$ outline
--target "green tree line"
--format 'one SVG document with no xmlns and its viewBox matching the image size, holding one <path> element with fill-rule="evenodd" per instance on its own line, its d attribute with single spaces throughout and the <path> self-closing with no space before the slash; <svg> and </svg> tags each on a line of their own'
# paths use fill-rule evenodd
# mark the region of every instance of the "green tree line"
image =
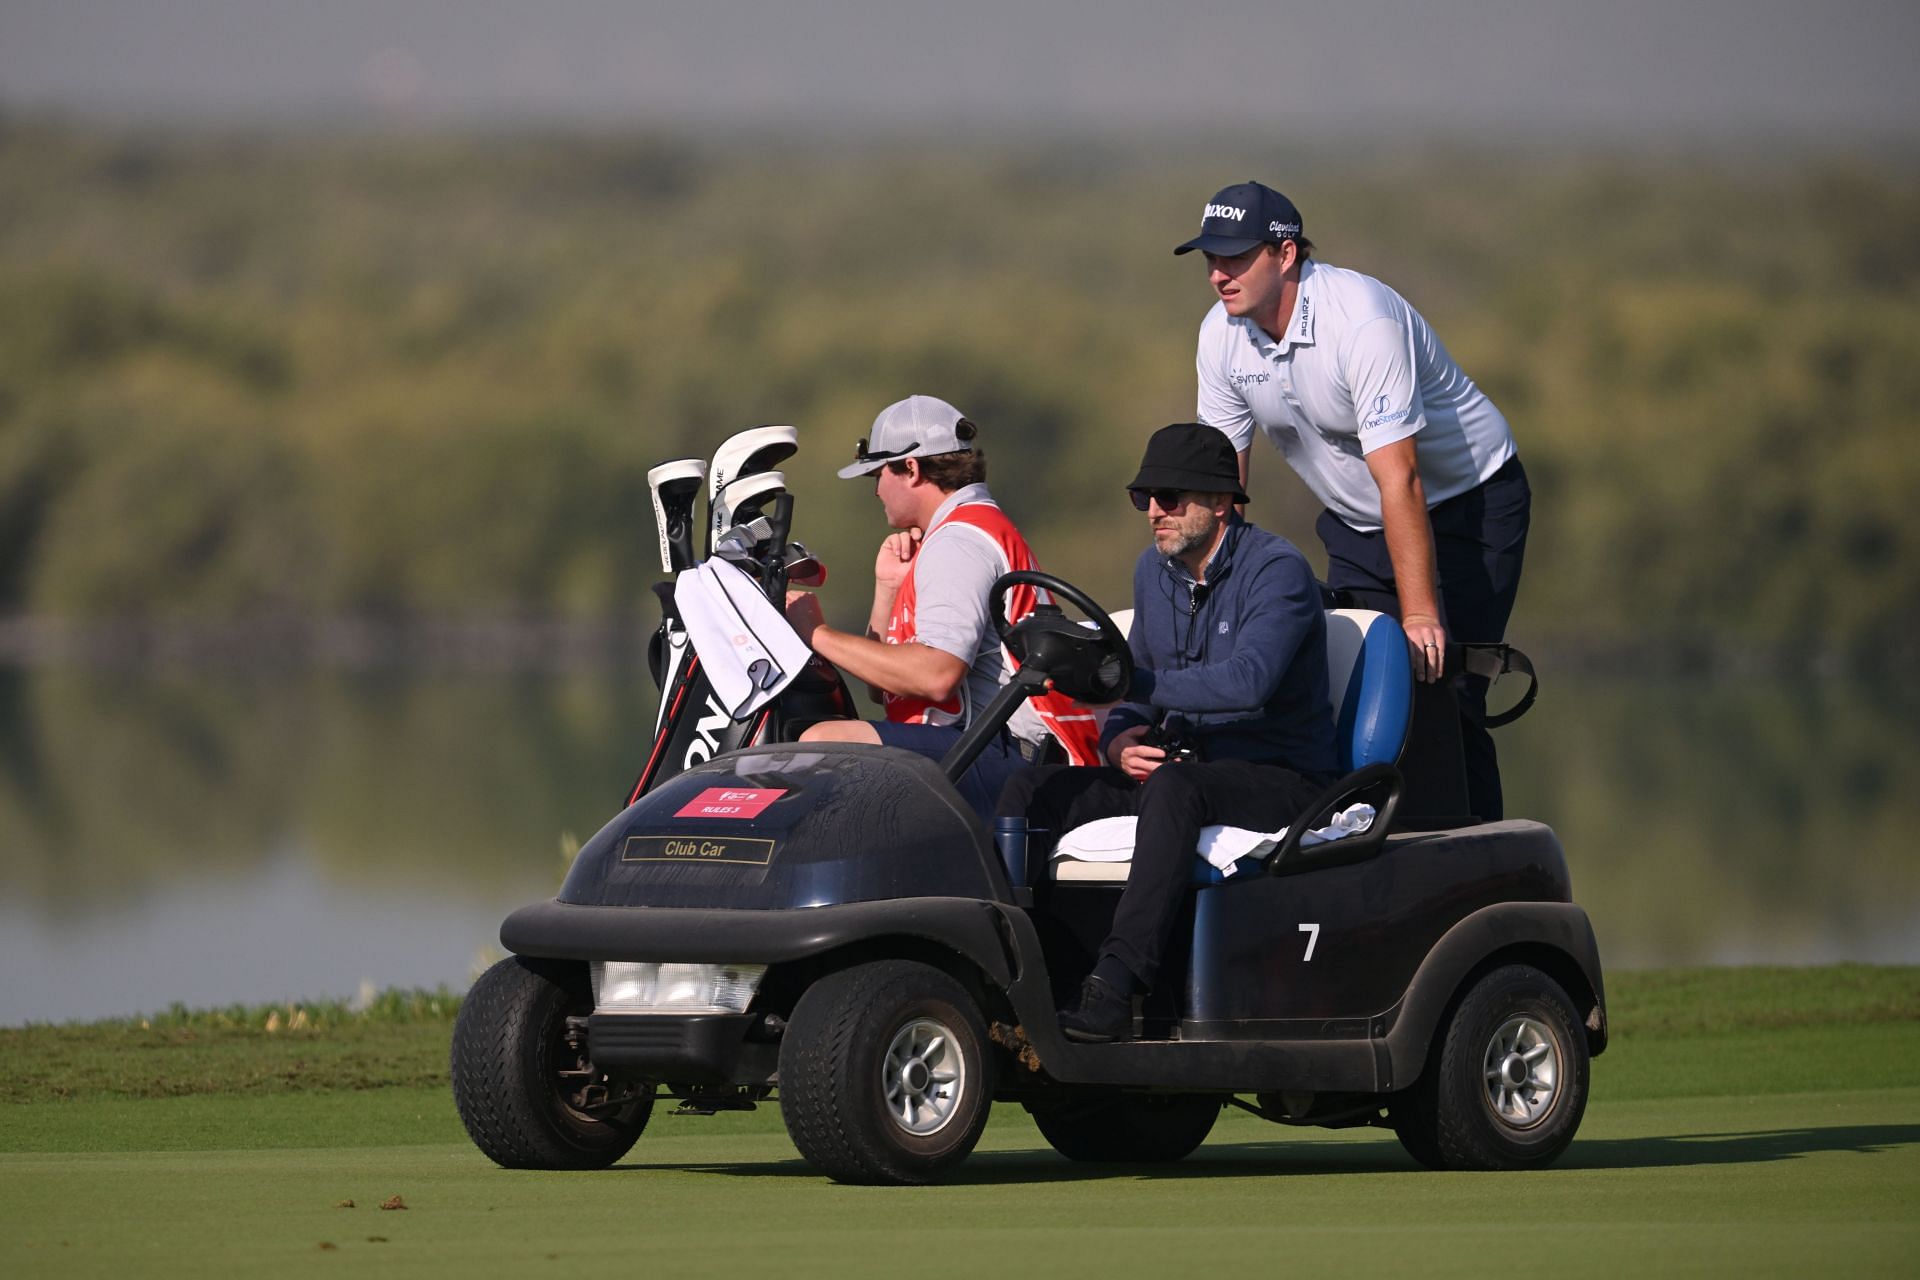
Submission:
<svg viewBox="0 0 1920 1280">
<path fill-rule="evenodd" d="M 640 610 L 658 572 L 644 471 L 758 422 L 796 423 L 804 448 L 789 466 L 803 535 L 838 569 L 830 607 L 858 617 L 879 516 L 865 488 L 831 476 L 881 405 L 916 390 L 949 397 L 982 424 L 994 487 L 1052 567 L 1110 599 L 1121 597 L 1142 531 L 1120 492 L 1151 429 L 1193 414 L 1193 334 L 1210 299 L 1197 265 L 1169 254 L 1217 186 L 1256 175 L 1294 196 L 1324 259 L 1382 276 L 1410 298 L 1512 419 L 1536 489 L 1535 525 L 1515 636 L 1621 648 L 1657 642 L 1803 655 L 1911 654 L 1920 619 L 1920 457 L 1912 440 L 1920 389 L 1920 171 L 1911 157 L 1283 145 L 1225 153 L 1166 143 L 837 142 L 586 132 L 379 136 L 158 131 L 0 114 L 0 613 L 117 622 L 337 616 L 598 618 Z M 1310 498 L 1262 445 L 1250 514 L 1317 553 Z"/>
</svg>

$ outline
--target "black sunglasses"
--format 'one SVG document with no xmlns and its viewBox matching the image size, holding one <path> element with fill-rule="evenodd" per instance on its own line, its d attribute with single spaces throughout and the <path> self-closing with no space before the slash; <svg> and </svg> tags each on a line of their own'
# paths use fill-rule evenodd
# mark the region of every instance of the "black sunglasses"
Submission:
<svg viewBox="0 0 1920 1280">
<path fill-rule="evenodd" d="M 1190 500 L 1190 491 L 1173 488 L 1129 488 L 1128 492 L 1135 508 L 1143 513 L 1149 510 L 1149 501 L 1156 502 L 1162 510 L 1171 513 L 1183 506 Z"/>
<path fill-rule="evenodd" d="M 889 461 L 905 457 L 920 448 L 920 442 L 914 442 L 899 450 L 868 452 L 868 438 L 863 437 L 857 440 L 855 462 L 860 464 Z"/>
</svg>

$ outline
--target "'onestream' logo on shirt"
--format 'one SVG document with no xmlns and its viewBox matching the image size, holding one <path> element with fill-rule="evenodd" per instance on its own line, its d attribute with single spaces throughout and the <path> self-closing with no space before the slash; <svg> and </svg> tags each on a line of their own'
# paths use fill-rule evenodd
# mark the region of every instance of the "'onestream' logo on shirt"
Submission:
<svg viewBox="0 0 1920 1280">
<path fill-rule="evenodd" d="M 1368 429 L 1375 429 L 1396 424 L 1405 420 L 1409 416 L 1410 408 L 1389 409 L 1389 396 L 1384 393 L 1375 397 L 1371 407 L 1373 411 L 1363 422 L 1363 426 Z"/>
<path fill-rule="evenodd" d="M 1242 208 L 1213 204 L 1207 204 L 1203 215 L 1203 219 L 1223 218 L 1238 222 L 1244 220 L 1247 211 Z"/>
</svg>

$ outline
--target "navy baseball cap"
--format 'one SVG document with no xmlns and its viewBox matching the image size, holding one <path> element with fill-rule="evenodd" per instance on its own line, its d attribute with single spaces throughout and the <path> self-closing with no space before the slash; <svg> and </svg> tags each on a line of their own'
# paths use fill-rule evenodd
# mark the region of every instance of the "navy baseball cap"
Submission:
<svg viewBox="0 0 1920 1280">
<path fill-rule="evenodd" d="M 1200 234 L 1173 250 L 1176 256 L 1196 249 L 1221 257 L 1235 257 L 1265 243 L 1282 243 L 1302 236 L 1302 218 L 1296 206 L 1284 195 L 1260 183 L 1251 181 L 1223 188 L 1205 206 Z"/>
</svg>

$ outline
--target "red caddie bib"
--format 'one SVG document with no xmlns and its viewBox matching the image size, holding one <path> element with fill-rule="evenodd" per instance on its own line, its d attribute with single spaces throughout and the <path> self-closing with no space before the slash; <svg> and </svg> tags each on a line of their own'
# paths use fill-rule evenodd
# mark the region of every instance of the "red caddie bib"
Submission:
<svg viewBox="0 0 1920 1280">
<path fill-rule="evenodd" d="M 958 536 L 986 536 L 998 548 L 1003 572 L 1039 569 L 1028 545 L 1011 520 L 993 502 L 984 500 L 960 504 L 923 535 L 923 543 L 949 525 L 962 525 L 975 532 Z M 1071 764 L 1098 765 L 1098 728 L 1093 714 L 1061 693 L 1050 691 L 1029 700 L 1050 734 L 1063 745 Z M 964 724 L 968 716 L 967 684 L 964 678 L 952 697 L 941 703 L 891 693 L 885 694 L 885 715 L 889 722 L 953 726 Z M 912 643 L 916 641 L 917 560 L 901 584 L 892 609 L 885 638 L 888 643 Z M 1008 620 L 1016 623 L 1033 610 L 1040 594 L 1032 585 L 1019 584 L 1007 591 L 1005 602 Z M 1019 666 L 1003 645 L 1001 652 L 1010 673 Z"/>
</svg>

